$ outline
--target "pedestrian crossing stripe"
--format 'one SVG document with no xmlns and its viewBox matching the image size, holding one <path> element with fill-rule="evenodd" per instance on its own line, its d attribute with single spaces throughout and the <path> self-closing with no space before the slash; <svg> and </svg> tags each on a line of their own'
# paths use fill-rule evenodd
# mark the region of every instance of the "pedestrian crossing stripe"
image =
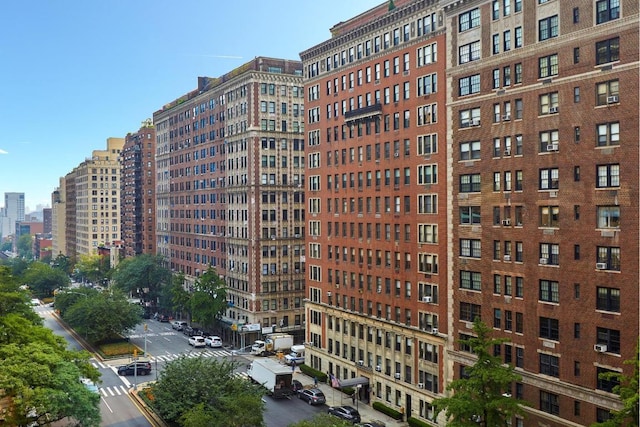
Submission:
<svg viewBox="0 0 640 427">
<path fill-rule="evenodd" d="M 116 396 L 127 395 L 128 391 L 126 387 L 123 385 L 119 385 L 121 386 L 105 387 L 101 387 L 98 389 L 100 393 L 103 397 L 112 397 Z"/>
<path fill-rule="evenodd" d="M 181 357 L 195 358 L 200 357 L 227 357 L 232 355 L 232 353 L 228 351 L 218 351 L 205 350 L 201 351 L 192 351 L 188 353 L 179 354 L 175 354 L 156 356 L 151 356 L 150 361 L 154 362 L 156 361 L 165 362 L 177 359 Z"/>
</svg>

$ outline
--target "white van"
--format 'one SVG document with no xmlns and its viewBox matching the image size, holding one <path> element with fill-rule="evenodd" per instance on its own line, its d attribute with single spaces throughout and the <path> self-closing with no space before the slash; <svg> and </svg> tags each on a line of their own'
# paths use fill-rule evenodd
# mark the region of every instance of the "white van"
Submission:
<svg viewBox="0 0 640 427">
<path fill-rule="evenodd" d="M 296 365 L 303 364 L 305 361 L 305 345 L 295 345 L 291 347 L 291 352 L 285 356 L 285 362 L 289 365 L 295 362 Z"/>
</svg>

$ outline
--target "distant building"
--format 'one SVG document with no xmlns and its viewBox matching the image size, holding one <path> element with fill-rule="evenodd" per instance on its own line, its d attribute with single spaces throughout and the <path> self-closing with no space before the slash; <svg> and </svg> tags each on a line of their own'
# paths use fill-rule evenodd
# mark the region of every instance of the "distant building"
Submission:
<svg viewBox="0 0 640 427">
<path fill-rule="evenodd" d="M 0 217 L 0 234 L 5 238 L 15 233 L 16 222 L 25 220 L 25 198 L 24 193 L 8 192 L 4 196 L 4 207 L 2 211 L 2 215 Z"/>
<path fill-rule="evenodd" d="M 156 255 L 156 239 L 155 228 L 156 224 L 155 187 L 155 154 L 156 138 L 152 120 L 143 121 L 141 128 L 137 132 L 128 134 L 125 138 L 125 144 L 120 156 L 120 160 L 122 168 L 121 187 L 121 221 L 123 248 L 124 256 L 129 257 L 145 253 Z"/>
<path fill-rule="evenodd" d="M 51 223 L 52 245 L 52 258 L 56 258 L 59 254 L 68 255 L 66 251 L 66 212 L 65 179 L 60 177 L 60 185 L 53 192 L 51 196 Z"/>
</svg>

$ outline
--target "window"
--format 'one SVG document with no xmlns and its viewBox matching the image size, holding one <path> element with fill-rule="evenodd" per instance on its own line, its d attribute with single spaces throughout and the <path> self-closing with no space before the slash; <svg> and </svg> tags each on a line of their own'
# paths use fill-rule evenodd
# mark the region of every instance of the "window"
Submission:
<svg viewBox="0 0 640 427">
<path fill-rule="evenodd" d="M 549 130 L 547 131 L 540 132 L 540 152 L 545 153 L 554 151 L 558 151 L 558 138 L 559 138 L 557 130 Z"/>
<path fill-rule="evenodd" d="M 596 2 L 596 23 L 599 24 L 607 22 L 613 20 L 618 19 L 620 15 L 620 0 L 600 0 Z"/>
<path fill-rule="evenodd" d="M 418 149 L 418 155 L 429 155 L 437 152 L 437 134 L 430 134 L 426 135 L 419 135 L 417 139 Z"/>
<path fill-rule="evenodd" d="M 418 165 L 418 184 L 433 184 L 437 183 L 437 164 L 431 164 L 427 165 Z"/>
<path fill-rule="evenodd" d="M 539 58 L 539 72 L 538 74 L 539 78 L 545 78 L 553 76 L 558 75 L 558 55 L 556 54 L 545 56 Z"/>
<path fill-rule="evenodd" d="M 619 122 L 614 122 L 610 123 L 599 124 L 596 126 L 597 140 L 597 146 L 601 147 L 604 146 L 615 146 L 619 145 L 620 141 L 620 126 Z"/>
<path fill-rule="evenodd" d="M 620 247 L 597 246 L 597 263 L 606 265 L 604 269 L 609 270 L 620 271 Z"/>
<path fill-rule="evenodd" d="M 621 373 L 600 367 L 597 367 L 597 389 L 612 393 L 614 392 L 614 387 L 619 386 L 620 384 L 618 376 Z"/>
<path fill-rule="evenodd" d="M 481 272 L 475 272 L 471 271 L 461 270 L 460 273 L 460 288 L 463 289 L 475 290 L 480 291 L 481 289 Z"/>
<path fill-rule="evenodd" d="M 559 213 L 559 206 L 542 206 L 539 208 L 540 214 L 540 227 L 558 227 Z"/>
<path fill-rule="evenodd" d="M 538 40 L 543 41 L 558 36 L 558 17 L 559 16 L 555 15 L 550 17 L 539 20 L 538 25 Z"/>
<path fill-rule="evenodd" d="M 459 188 L 460 193 L 479 192 L 481 191 L 481 174 L 477 173 L 478 174 L 470 174 L 460 175 L 460 190 Z"/>
<path fill-rule="evenodd" d="M 619 60 L 619 56 L 620 42 L 618 37 L 596 43 L 596 63 L 598 65 L 607 63 L 617 61 Z"/>
<path fill-rule="evenodd" d="M 436 62 L 437 56 L 437 43 L 431 43 L 417 49 L 417 66 L 419 67 L 430 64 Z"/>
<path fill-rule="evenodd" d="M 551 190 L 559 188 L 559 168 L 548 168 L 546 169 L 540 169 L 539 174 L 539 190 Z"/>
<path fill-rule="evenodd" d="M 560 411 L 559 407 L 559 395 L 540 390 L 540 410 L 555 415 L 559 415 Z"/>
<path fill-rule="evenodd" d="M 620 312 L 620 290 L 616 288 L 602 287 L 597 287 L 597 296 L 596 309 L 599 310 L 614 312 Z"/>
<path fill-rule="evenodd" d="M 539 301 L 559 303 L 559 284 L 557 281 L 543 280 L 539 280 Z"/>
<path fill-rule="evenodd" d="M 479 258 L 481 257 L 481 239 L 460 239 L 460 256 L 464 257 Z"/>
<path fill-rule="evenodd" d="M 500 51 L 500 35 L 498 34 L 494 34 L 492 37 L 492 54 L 498 54 Z"/>
<path fill-rule="evenodd" d="M 472 76 L 464 77 L 459 80 L 458 85 L 458 94 L 461 96 L 469 95 L 480 92 L 480 74 L 475 74 Z"/>
<path fill-rule="evenodd" d="M 610 164 L 606 165 L 597 165 L 597 181 L 596 186 L 597 188 L 618 187 L 620 186 L 620 168 L 619 164 Z"/>
<path fill-rule="evenodd" d="M 433 214 L 437 213 L 437 194 L 422 194 L 418 196 L 418 213 L 423 214 Z"/>
<path fill-rule="evenodd" d="M 418 224 L 418 243 L 423 244 L 433 244 L 438 243 L 438 238 L 437 225 L 433 224 Z"/>
<path fill-rule="evenodd" d="M 423 96 L 428 95 L 432 93 L 437 93 L 437 73 L 433 73 L 424 76 L 418 77 L 417 82 L 417 96 Z"/>
<path fill-rule="evenodd" d="M 597 327 L 597 344 L 607 345 L 607 352 L 615 354 L 620 354 L 620 331 L 611 329 Z"/>
<path fill-rule="evenodd" d="M 611 206 L 597 206 L 597 228 L 620 228 L 620 207 L 615 205 Z"/>
<path fill-rule="evenodd" d="M 470 142 L 462 142 L 460 145 L 460 160 L 467 160 L 480 159 L 480 141 L 472 141 Z"/>
<path fill-rule="evenodd" d="M 555 377 L 559 377 L 559 357 L 551 355 L 542 353 L 540 353 L 539 358 L 539 369 L 541 374 Z"/>
<path fill-rule="evenodd" d="M 434 254 L 422 253 L 418 253 L 418 272 L 425 274 L 438 274 L 438 256 Z"/>
<path fill-rule="evenodd" d="M 514 46 L 515 48 L 519 48 L 523 46 L 523 35 L 522 28 L 523 27 L 519 26 L 515 28 L 515 33 Z"/>
<path fill-rule="evenodd" d="M 475 224 L 480 224 L 481 220 L 481 211 L 480 206 L 465 206 L 459 208 L 460 220 L 460 224 L 468 224 L 466 225 Z"/>
<path fill-rule="evenodd" d="M 612 80 L 606 82 L 598 83 L 596 86 L 596 101 L 597 105 L 606 105 L 614 102 L 618 102 L 619 98 L 619 80 Z"/>
<path fill-rule="evenodd" d="M 474 109 L 462 110 L 459 112 L 460 128 L 464 128 L 480 124 L 480 116 L 481 112 L 480 108 L 472 108 Z"/>
<path fill-rule="evenodd" d="M 542 115 L 550 114 L 552 112 L 557 112 L 558 104 L 558 92 L 543 94 L 539 96 L 539 114 Z"/>
<path fill-rule="evenodd" d="M 459 32 L 462 32 L 478 26 L 480 25 L 480 12 L 478 8 L 476 8 L 469 11 L 463 13 L 458 16 L 459 28 Z"/>
<path fill-rule="evenodd" d="M 544 243 L 540 243 L 540 253 L 539 253 L 541 260 L 543 257 L 546 261 L 546 264 L 553 265 L 559 265 L 559 244 Z M 553 302 L 558 302 L 557 300 Z"/>
<path fill-rule="evenodd" d="M 549 317 L 540 317 L 540 338 L 544 338 L 556 341 L 558 341 L 560 334 L 560 329 L 558 319 L 553 319 Z"/>
<path fill-rule="evenodd" d="M 460 319 L 464 321 L 468 321 L 473 322 L 476 318 L 481 320 L 481 306 L 476 304 L 461 302 L 460 305 Z"/>
<path fill-rule="evenodd" d="M 422 126 L 438 122 L 438 104 L 429 104 L 427 105 L 421 105 L 418 109 L 418 126 Z"/>
<path fill-rule="evenodd" d="M 471 61 L 480 60 L 480 42 L 479 40 L 464 45 L 459 47 L 459 64 L 463 64 Z"/>
</svg>

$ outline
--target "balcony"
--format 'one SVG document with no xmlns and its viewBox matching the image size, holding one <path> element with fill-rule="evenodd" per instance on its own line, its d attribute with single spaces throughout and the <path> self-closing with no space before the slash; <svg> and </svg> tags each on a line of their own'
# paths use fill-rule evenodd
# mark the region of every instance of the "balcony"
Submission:
<svg viewBox="0 0 640 427">
<path fill-rule="evenodd" d="M 382 104 L 378 103 L 372 105 L 349 111 L 344 112 L 345 122 L 351 122 L 371 118 L 382 114 Z"/>
</svg>

